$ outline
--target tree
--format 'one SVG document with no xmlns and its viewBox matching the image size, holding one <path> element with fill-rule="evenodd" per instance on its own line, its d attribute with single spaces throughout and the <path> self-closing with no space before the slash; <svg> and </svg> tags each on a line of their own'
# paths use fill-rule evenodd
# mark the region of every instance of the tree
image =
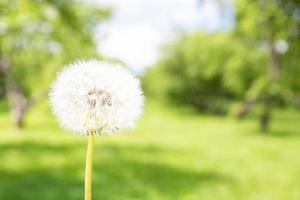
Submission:
<svg viewBox="0 0 300 200">
<path fill-rule="evenodd" d="M 161 91 L 163 85 L 168 94 L 174 99 L 180 102 L 194 106 L 197 110 L 220 114 L 225 113 L 227 109 L 227 104 L 232 100 L 242 99 L 244 94 L 249 88 L 252 83 L 263 71 L 260 66 L 265 64 L 265 59 L 260 51 L 253 51 L 245 46 L 239 38 L 235 38 L 231 32 L 224 32 L 206 33 L 202 31 L 198 31 L 191 34 L 184 34 L 180 36 L 173 42 L 164 48 L 163 55 L 156 67 L 149 69 L 144 79 L 144 84 L 147 93 L 156 92 L 155 95 L 158 96 L 157 91 Z M 160 82 L 157 77 L 158 73 L 162 77 Z M 156 81 L 151 81 L 151 77 L 156 79 Z"/>
<path fill-rule="evenodd" d="M 245 116 L 257 105 L 263 108 L 259 120 L 262 131 L 267 131 L 270 123 L 273 108 L 278 105 L 284 105 L 299 104 L 300 83 L 298 79 L 300 74 L 300 40 L 300 6 L 298 1 L 294 0 L 283 1 L 277 0 L 237 0 L 235 4 L 236 16 L 235 26 L 231 30 L 213 32 L 198 31 L 191 33 L 185 33 L 180 35 L 163 49 L 163 55 L 158 63 L 153 69 L 149 69 L 144 79 L 144 84 L 146 91 L 157 95 L 157 91 L 165 91 L 174 99 L 184 104 L 189 104 L 202 111 L 207 111 L 215 113 L 225 113 L 229 102 L 236 101 L 243 102 L 237 114 L 241 118 Z M 157 80 L 157 73 L 161 77 L 162 81 Z M 164 85 L 163 90 L 160 85 Z"/>
<path fill-rule="evenodd" d="M 8 1 L 4 0 L 0 0 L 0 98 L 7 98 L 14 124 L 18 127 L 22 127 L 24 116 L 29 107 L 33 105 L 40 96 L 45 96 L 49 83 L 58 67 L 67 62 L 76 58 L 98 56 L 96 52 L 93 40 L 93 29 L 98 22 L 105 19 L 109 15 L 109 10 L 100 8 L 71 0 L 14 0 Z"/>
<path fill-rule="evenodd" d="M 262 131 L 267 131 L 271 117 L 272 110 L 276 103 L 280 99 L 285 99 L 285 101 L 290 101 L 292 96 L 299 96 L 299 82 L 293 76 L 299 73 L 298 66 L 300 63 L 299 51 L 300 21 L 299 13 L 300 7 L 299 1 L 295 0 L 282 1 L 280 0 L 239 0 L 236 5 L 237 10 L 236 19 L 236 28 L 235 30 L 236 36 L 244 40 L 246 45 L 250 48 L 256 49 L 261 47 L 265 50 L 266 56 L 268 62 L 266 71 L 257 78 L 257 83 L 264 79 L 264 84 L 259 84 L 264 86 L 256 90 L 255 98 L 246 96 L 245 102 L 240 113 L 246 114 L 253 106 L 255 102 L 261 101 L 264 105 L 260 121 Z M 251 87 L 255 88 L 257 84 L 253 83 Z"/>
</svg>

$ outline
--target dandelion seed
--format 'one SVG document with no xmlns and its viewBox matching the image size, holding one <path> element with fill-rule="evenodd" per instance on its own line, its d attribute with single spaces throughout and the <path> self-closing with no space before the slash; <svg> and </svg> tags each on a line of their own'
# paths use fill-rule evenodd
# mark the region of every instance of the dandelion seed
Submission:
<svg viewBox="0 0 300 200">
<path fill-rule="evenodd" d="M 65 67 L 63 71 L 59 73 L 57 79 L 51 87 L 50 98 L 53 111 L 62 127 L 71 131 L 86 135 L 92 132 L 98 134 L 104 132 L 111 133 L 123 128 L 132 127 L 141 113 L 143 104 L 143 99 L 142 91 L 140 87 L 140 82 L 122 66 L 95 60 L 90 60 L 86 61 L 78 61 Z"/>
</svg>

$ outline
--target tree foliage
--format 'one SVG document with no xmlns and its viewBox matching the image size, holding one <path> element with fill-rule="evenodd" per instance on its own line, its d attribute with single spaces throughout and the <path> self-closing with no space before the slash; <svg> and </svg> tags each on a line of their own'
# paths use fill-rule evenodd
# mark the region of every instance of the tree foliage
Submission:
<svg viewBox="0 0 300 200">
<path fill-rule="evenodd" d="M 99 56 L 96 52 L 95 45 L 93 39 L 93 32 L 95 27 L 101 20 L 105 20 L 109 13 L 109 9 L 100 8 L 79 1 L 69 0 L 0 0 L 0 75 L 0 97 L 7 97 L 11 106 L 11 110 L 24 110 L 18 107 L 22 107 L 20 103 L 22 101 L 26 102 L 23 106 L 29 105 L 32 98 L 41 95 L 48 87 L 50 81 L 59 67 L 71 60 L 78 58 Z M 15 100 L 17 95 L 20 100 Z"/>
<path fill-rule="evenodd" d="M 272 107 L 278 103 L 285 104 L 298 101 L 300 92 L 300 83 L 298 79 L 300 72 L 300 46 L 300 5 L 298 1 L 294 0 L 283 1 L 279 0 L 236 0 L 235 5 L 235 26 L 231 30 L 212 32 L 198 31 L 191 33 L 185 33 L 180 35 L 163 49 L 163 55 L 157 65 L 153 68 L 148 70 L 144 79 L 144 85 L 148 94 L 157 95 L 157 91 L 165 92 L 174 99 L 185 104 L 190 104 L 200 110 L 221 113 L 227 110 L 227 102 L 238 100 L 242 102 L 241 115 L 246 114 L 256 104 L 262 103 L 266 107 L 261 118 L 268 123 Z M 162 84 L 154 80 L 159 73 L 166 81 L 161 80 Z"/>
<path fill-rule="evenodd" d="M 172 44 L 166 46 L 165 53 L 163 57 L 155 68 L 149 70 L 150 72 L 156 70 L 163 74 L 165 79 L 170 79 L 166 87 L 169 94 L 181 102 L 193 105 L 200 110 L 216 112 L 224 112 L 226 102 L 235 97 L 240 99 L 254 80 L 264 69 L 259 66 L 264 66 L 265 60 L 260 51 L 254 52 L 242 45 L 240 41 L 233 37 L 231 33 L 211 33 L 197 32 L 192 34 L 183 34 Z M 150 73 L 145 79 L 149 79 Z M 152 90 L 157 90 L 157 88 L 152 88 Z M 147 91 L 147 83 L 145 83 Z"/>
</svg>

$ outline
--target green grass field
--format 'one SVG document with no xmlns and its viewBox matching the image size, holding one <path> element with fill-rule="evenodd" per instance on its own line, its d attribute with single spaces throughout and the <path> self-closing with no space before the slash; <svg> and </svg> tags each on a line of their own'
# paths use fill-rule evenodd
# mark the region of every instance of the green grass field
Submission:
<svg viewBox="0 0 300 200">
<path fill-rule="evenodd" d="M 258 132 L 256 121 L 253 117 L 240 123 L 231 117 L 218 117 L 197 114 L 187 109 L 182 109 L 149 102 L 136 129 L 119 135 L 106 135 L 96 138 L 94 161 L 93 200 L 225 200 L 300 200 L 300 114 L 293 110 L 276 112 L 270 133 L 264 135 Z M 60 129 L 53 118 L 47 114 L 48 109 L 38 109 L 30 113 L 27 119 L 27 127 L 21 132 L 10 128 L 8 115 L 3 112 L 0 116 L 0 200 L 83 200 L 83 185 L 86 143 L 86 138 L 68 133 Z"/>
</svg>

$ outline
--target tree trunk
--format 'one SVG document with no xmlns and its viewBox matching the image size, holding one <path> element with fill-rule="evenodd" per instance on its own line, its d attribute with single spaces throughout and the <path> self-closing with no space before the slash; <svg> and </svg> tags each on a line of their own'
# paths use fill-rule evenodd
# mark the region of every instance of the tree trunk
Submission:
<svg viewBox="0 0 300 200">
<path fill-rule="evenodd" d="M 18 128 L 22 128 L 24 124 L 24 117 L 28 107 L 27 101 L 17 84 L 15 82 L 11 82 L 6 86 L 7 88 L 7 93 L 8 99 L 11 109 L 10 108 L 11 115 L 13 122 L 14 126 Z"/>
<path fill-rule="evenodd" d="M 11 70 L 11 65 L 8 59 L 3 57 L 0 60 L 0 69 L 3 74 L 5 78 L 5 92 L 8 98 L 8 100 L 10 107 L 10 111 L 14 126 L 18 128 L 22 128 L 24 124 L 24 117 L 28 107 L 28 101 L 22 91 L 20 87 L 17 83 L 15 79 L 13 77 Z"/>
<path fill-rule="evenodd" d="M 274 39 L 272 34 L 269 39 L 268 45 L 269 51 L 269 59 L 268 76 L 270 80 L 270 84 L 268 90 L 275 84 L 278 79 L 279 75 L 279 71 L 278 54 L 274 46 Z M 265 132 L 267 132 L 269 128 L 269 126 L 271 119 L 273 103 L 273 99 L 272 95 L 269 90 L 265 98 L 264 102 L 264 106 L 260 122 L 261 130 Z"/>
<path fill-rule="evenodd" d="M 262 109 L 264 109 L 260 119 L 260 127 L 262 132 L 265 133 L 267 132 L 269 128 L 269 124 L 271 120 L 271 112 L 272 106 L 270 101 L 266 100 L 265 100 L 264 104 L 264 108 Z"/>
<path fill-rule="evenodd" d="M 250 112 L 253 108 L 255 106 L 256 102 L 255 100 L 247 99 L 245 99 L 241 106 L 239 108 L 236 114 L 236 117 L 237 115 L 238 119 L 242 119 L 246 117 Z"/>
</svg>

